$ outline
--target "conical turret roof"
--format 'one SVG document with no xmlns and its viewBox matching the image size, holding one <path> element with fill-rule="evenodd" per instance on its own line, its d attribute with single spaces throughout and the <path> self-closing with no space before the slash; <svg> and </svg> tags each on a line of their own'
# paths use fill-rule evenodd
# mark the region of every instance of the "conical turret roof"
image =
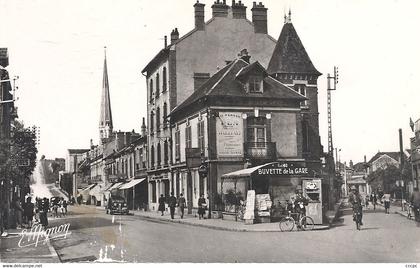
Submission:
<svg viewBox="0 0 420 268">
<path fill-rule="evenodd" d="M 285 23 L 279 37 L 271 59 L 268 66 L 267 70 L 269 74 L 284 73 L 301 73 L 308 74 L 321 75 L 321 73 L 315 68 L 306 51 L 292 23 L 290 22 Z"/>
</svg>

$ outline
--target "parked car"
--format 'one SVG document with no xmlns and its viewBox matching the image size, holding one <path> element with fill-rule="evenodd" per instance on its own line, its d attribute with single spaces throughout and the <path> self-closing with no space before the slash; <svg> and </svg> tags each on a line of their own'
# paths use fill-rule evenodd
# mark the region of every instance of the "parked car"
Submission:
<svg viewBox="0 0 420 268">
<path fill-rule="evenodd" d="M 119 196 L 112 196 L 108 201 L 106 212 L 108 215 L 108 213 L 112 215 L 115 214 L 123 214 L 128 215 L 129 213 L 128 207 L 126 202 L 124 198 Z"/>
</svg>

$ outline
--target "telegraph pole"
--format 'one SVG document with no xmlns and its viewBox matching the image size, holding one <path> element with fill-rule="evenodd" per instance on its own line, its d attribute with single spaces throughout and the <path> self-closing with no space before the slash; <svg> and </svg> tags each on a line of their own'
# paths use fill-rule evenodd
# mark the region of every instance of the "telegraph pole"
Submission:
<svg viewBox="0 0 420 268">
<path fill-rule="evenodd" d="M 338 83 L 338 69 L 335 65 L 334 68 L 334 75 L 332 76 L 331 77 L 329 73 L 327 76 L 327 103 L 328 123 L 328 151 L 329 155 L 334 156 L 333 138 L 332 133 L 332 123 L 331 102 L 331 91 L 336 90 L 336 86 Z M 331 81 L 330 83 L 331 78 L 333 81 L 333 87 L 331 87 Z"/>
</svg>

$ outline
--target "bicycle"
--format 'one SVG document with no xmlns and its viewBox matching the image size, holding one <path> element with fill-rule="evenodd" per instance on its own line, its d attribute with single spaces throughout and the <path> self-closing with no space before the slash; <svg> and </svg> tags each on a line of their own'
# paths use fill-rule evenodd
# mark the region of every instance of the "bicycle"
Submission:
<svg viewBox="0 0 420 268">
<path fill-rule="evenodd" d="M 299 230 L 299 226 L 303 231 L 309 230 L 313 230 L 314 228 L 314 223 L 313 219 L 309 216 L 302 216 L 302 213 L 293 213 L 290 211 L 288 211 L 288 216 L 287 216 L 280 220 L 279 226 L 281 231 L 289 231 L 289 232 L 293 230 L 295 225 L 297 224 Z M 297 216 L 297 222 L 293 216 L 293 215 Z"/>
</svg>

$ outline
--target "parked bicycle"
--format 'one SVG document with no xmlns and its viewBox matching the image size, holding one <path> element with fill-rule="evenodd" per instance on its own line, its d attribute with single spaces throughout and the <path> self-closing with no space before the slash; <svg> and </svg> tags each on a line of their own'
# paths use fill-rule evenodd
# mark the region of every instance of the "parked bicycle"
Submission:
<svg viewBox="0 0 420 268">
<path fill-rule="evenodd" d="M 288 216 L 282 218 L 279 224 L 280 230 L 283 231 L 292 231 L 297 224 L 298 230 L 301 229 L 305 231 L 308 230 L 313 230 L 314 228 L 314 223 L 313 219 L 309 216 L 302 215 L 301 213 L 293 213 L 290 211 L 288 211 Z"/>
</svg>

